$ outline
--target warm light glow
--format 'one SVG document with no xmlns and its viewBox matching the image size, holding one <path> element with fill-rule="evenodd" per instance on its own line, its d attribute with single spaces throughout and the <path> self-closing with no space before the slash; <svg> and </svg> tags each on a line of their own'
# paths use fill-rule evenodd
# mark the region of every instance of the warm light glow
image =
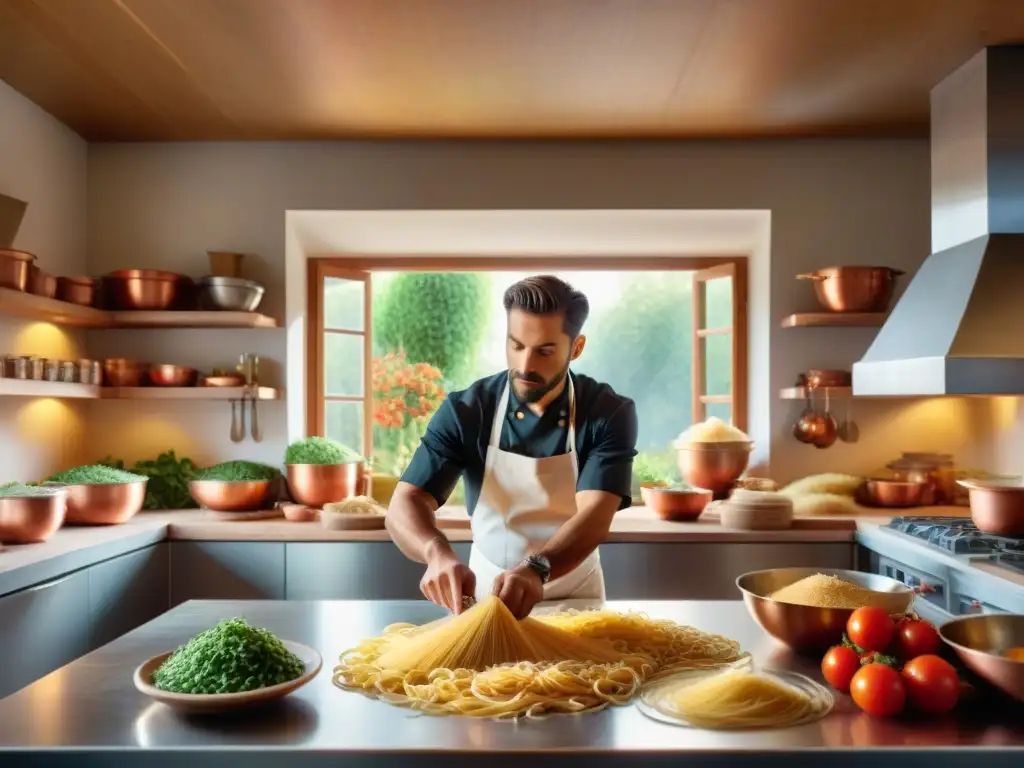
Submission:
<svg viewBox="0 0 1024 768">
<path fill-rule="evenodd" d="M 78 360 L 80 356 L 77 340 L 60 327 L 51 323 L 35 322 L 26 325 L 18 332 L 13 341 L 13 348 L 9 354 L 20 355 L 27 355 L 62 360 Z"/>
<path fill-rule="evenodd" d="M 64 401 L 53 398 L 40 398 L 31 400 L 18 410 L 16 415 L 17 431 L 20 439 L 27 443 L 33 443 L 43 445 L 53 445 L 57 439 L 66 442 L 76 439 L 82 427 L 82 421 L 78 413 Z"/>
<path fill-rule="evenodd" d="M 118 418 L 116 449 L 111 445 L 106 453 L 114 453 L 119 458 L 131 461 L 141 458 L 152 458 L 169 449 L 174 449 L 178 456 L 196 456 L 203 453 L 201 442 L 197 438 L 194 428 L 190 430 L 187 422 L 183 420 L 171 421 L 174 415 L 146 413 L 154 404 L 139 404 L 129 418 Z M 102 423 L 103 419 L 94 412 L 91 423 Z M 91 461 L 102 457 L 89 455 L 87 459 Z M 121 407 L 129 404 L 120 400 L 116 406 Z"/>
<path fill-rule="evenodd" d="M 1009 429 L 1018 423 L 1020 412 L 1020 398 L 1014 397 L 994 397 L 989 399 L 989 404 L 991 423 L 994 430 L 1001 431 Z"/>
</svg>

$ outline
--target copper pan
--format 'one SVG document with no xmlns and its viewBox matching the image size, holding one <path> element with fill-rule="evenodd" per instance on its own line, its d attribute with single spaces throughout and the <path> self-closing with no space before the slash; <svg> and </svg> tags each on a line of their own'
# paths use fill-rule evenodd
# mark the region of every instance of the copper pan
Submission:
<svg viewBox="0 0 1024 768">
<path fill-rule="evenodd" d="M 362 461 L 345 463 L 321 465 L 313 464 L 289 464 L 285 466 L 288 488 L 293 500 L 310 507 L 322 508 L 324 504 L 341 501 L 355 496 L 366 495 L 369 484 L 370 471 Z"/>
<path fill-rule="evenodd" d="M 96 302 L 97 287 L 96 282 L 93 278 L 78 276 L 61 276 L 56 278 L 56 299 L 77 305 L 88 306 L 94 306 Z"/>
<path fill-rule="evenodd" d="M 956 653 L 966 666 L 986 681 L 1018 701 L 1024 701 L 1024 662 L 1008 658 L 1004 653 L 1011 648 L 1024 646 L 1024 614 L 984 614 L 955 618 L 939 627 L 939 635 Z"/>
<path fill-rule="evenodd" d="M 11 544 L 27 544 L 45 542 L 65 521 L 67 496 L 65 492 L 55 490 L 52 494 L 33 496 L 0 496 L 0 542 Z"/>
<path fill-rule="evenodd" d="M 11 289 L 24 292 L 28 285 L 30 269 L 36 259 L 35 255 L 22 251 L 0 248 L 0 287 Z"/>
<path fill-rule="evenodd" d="M 125 523 L 141 510 L 144 501 L 148 480 L 122 483 L 62 486 L 67 489 L 67 506 L 66 523 L 84 525 L 113 525 Z"/>
<path fill-rule="evenodd" d="M 189 490 L 192 497 L 204 508 L 215 511 L 232 512 L 261 510 L 273 505 L 271 497 L 275 489 L 277 480 L 253 481 L 198 480 L 189 482 Z"/>
<path fill-rule="evenodd" d="M 956 482 L 968 490 L 971 518 L 974 523 L 981 532 L 994 535 L 1013 537 L 1024 536 L 1024 486 L 1005 482 L 964 479 Z"/>
<path fill-rule="evenodd" d="M 33 263 L 29 270 L 29 275 L 27 289 L 30 293 L 48 298 L 55 298 L 57 287 L 57 281 L 55 276 L 51 275 L 38 267 Z"/>
<path fill-rule="evenodd" d="M 822 269 L 815 272 L 797 275 L 797 279 L 813 281 L 817 299 L 823 308 L 832 312 L 884 312 L 888 310 L 895 290 L 895 278 L 904 274 L 903 271 L 887 267 L 867 266 L 841 266 Z"/>
</svg>

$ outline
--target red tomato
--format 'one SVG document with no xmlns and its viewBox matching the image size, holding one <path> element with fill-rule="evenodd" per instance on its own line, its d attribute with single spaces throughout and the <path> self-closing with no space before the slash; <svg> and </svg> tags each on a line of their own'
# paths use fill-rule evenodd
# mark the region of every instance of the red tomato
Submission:
<svg viewBox="0 0 1024 768">
<path fill-rule="evenodd" d="M 937 654 L 941 648 L 941 640 L 935 628 L 926 621 L 918 620 L 909 620 L 901 623 L 898 628 L 896 638 L 896 644 L 900 657 L 904 660 L 911 660 L 919 656 Z"/>
<path fill-rule="evenodd" d="M 822 662 L 822 674 L 830 686 L 843 693 L 849 693 L 850 683 L 854 675 L 860 668 L 860 659 L 858 655 L 853 649 L 842 646 L 835 646 L 828 651 Z"/>
<path fill-rule="evenodd" d="M 895 631 L 895 623 L 883 609 L 876 607 L 862 607 L 852 613 L 847 624 L 847 635 L 854 644 L 867 651 L 885 652 L 892 641 Z"/>
<path fill-rule="evenodd" d="M 903 669 L 903 678 L 908 696 L 914 706 L 921 711 L 932 714 L 940 714 L 948 712 L 956 706 L 960 695 L 961 685 L 957 672 L 950 663 L 938 656 L 930 654 L 919 656 L 907 663 Z"/>
<path fill-rule="evenodd" d="M 891 667 L 876 663 L 871 663 L 860 668 L 853 677 L 850 687 L 850 692 L 854 702 L 862 710 L 872 716 L 885 717 L 897 714 L 903 710 L 906 700 L 906 691 L 901 674 Z"/>
</svg>

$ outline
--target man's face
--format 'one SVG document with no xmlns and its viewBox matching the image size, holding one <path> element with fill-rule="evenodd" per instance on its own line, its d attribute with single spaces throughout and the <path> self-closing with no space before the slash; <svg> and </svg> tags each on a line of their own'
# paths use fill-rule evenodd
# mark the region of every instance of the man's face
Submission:
<svg viewBox="0 0 1024 768">
<path fill-rule="evenodd" d="M 567 372 L 571 361 L 579 357 L 585 342 L 585 337 L 581 335 L 572 341 L 564 330 L 564 317 L 560 315 L 540 315 L 532 314 L 513 308 L 508 314 L 508 328 L 506 349 L 508 366 L 514 391 L 519 400 L 529 402 L 538 401 L 560 384 Z"/>
</svg>

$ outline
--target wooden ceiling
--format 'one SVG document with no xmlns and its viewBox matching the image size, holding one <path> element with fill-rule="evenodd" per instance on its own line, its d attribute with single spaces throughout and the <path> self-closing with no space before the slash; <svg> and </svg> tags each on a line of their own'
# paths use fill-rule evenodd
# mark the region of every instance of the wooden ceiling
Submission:
<svg viewBox="0 0 1024 768">
<path fill-rule="evenodd" d="M 700 137 L 927 134 L 929 89 L 984 45 L 1024 41 L 1024 0 L 0 0 L 0 78 L 90 140 L 225 140 L 372 137 Z"/>
</svg>

